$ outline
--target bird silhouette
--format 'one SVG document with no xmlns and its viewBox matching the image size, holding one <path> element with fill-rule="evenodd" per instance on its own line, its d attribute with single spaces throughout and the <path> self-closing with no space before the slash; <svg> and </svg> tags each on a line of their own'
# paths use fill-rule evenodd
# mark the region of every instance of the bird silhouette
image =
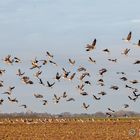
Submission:
<svg viewBox="0 0 140 140">
<path fill-rule="evenodd" d="M 73 65 L 74 65 L 76 61 L 74 60 L 68 59 L 70 64 Z"/>
<path fill-rule="evenodd" d="M 132 36 L 132 32 L 130 31 L 126 38 L 121 39 L 128 42 L 130 41 Z"/>
<path fill-rule="evenodd" d="M 100 100 L 101 98 L 100 97 L 96 97 L 94 94 L 93 97 L 95 100 Z"/>
<path fill-rule="evenodd" d="M 95 49 L 97 40 L 95 38 L 93 42 L 90 46 L 90 44 L 87 44 L 86 49 L 86 51 L 90 51 L 94 49 Z"/>
<path fill-rule="evenodd" d="M 82 107 L 87 110 L 88 109 L 90 105 L 86 105 L 86 103 L 84 102 Z"/>
<path fill-rule="evenodd" d="M 47 82 L 47 87 L 51 87 L 51 89 L 54 85 L 55 83 L 54 81 L 51 85 L 48 80 Z"/>
<path fill-rule="evenodd" d="M 11 99 L 9 96 L 8 99 L 9 101 L 18 103 L 18 100 L 15 98 Z"/>
<path fill-rule="evenodd" d="M 34 94 L 35 98 L 43 98 L 43 95 L 39 94 Z"/>
</svg>

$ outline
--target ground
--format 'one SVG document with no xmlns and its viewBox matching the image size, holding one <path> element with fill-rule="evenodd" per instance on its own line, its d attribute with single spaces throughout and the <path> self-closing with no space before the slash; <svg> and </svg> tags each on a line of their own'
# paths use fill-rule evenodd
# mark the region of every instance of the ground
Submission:
<svg viewBox="0 0 140 140">
<path fill-rule="evenodd" d="M 2 118 L 4 119 L 0 119 L 0 140 L 140 140 L 140 119 L 79 119 L 81 118 L 75 119 L 76 118 L 70 119 L 31 119 L 33 118 L 28 119 L 24 119 L 20 118 L 16 119 L 8 119 Z"/>
</svg>

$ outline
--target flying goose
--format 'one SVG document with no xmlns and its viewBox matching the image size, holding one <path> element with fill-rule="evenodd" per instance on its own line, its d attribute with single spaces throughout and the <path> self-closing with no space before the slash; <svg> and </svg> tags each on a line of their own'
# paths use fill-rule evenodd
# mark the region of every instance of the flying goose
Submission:
<svg viewBox="0 0 140 140">
<path fill-rule="evenodd" d="M 130 49 L 126 48 L 123 52 L 123 53 L 120 54 L 128 55 L 128 54 L 130 51 Z"/>
<path fill-rule="evenodd" d="M 73 80 L 74 76 L 75 78 L 76 73 L 74 73 L 70 76 L 71 77 L 67 79 L 72 80 Z"/>
<path fill-rule="evenodd" d="M 86 103 L 84 102 L 82 107 L 87 110 L 88 109 L 90 105 L 86 105 Z"/>
<path fill-rule="evenodd" d="M 65 68 L 62 68 L 63 72 L 63 78 L 67 78 L 70 73 L 70 71 L 66 71 Z"/>
<path fill-rule="evenodd" d="M 107 93 L 103 91 L 99 92 L 98 94 L 103 96 L 106 95 L 107 95 Z"/>
<path fill-rule="evenodd" d="M 34 74 L 33 75 L 38 78 L 39 78 L 39 77 L 42 73 L 42 71 L 38 71 Z"/>
<path fill-rule="evenodd" d="M 51 54 L 50 53 L 50 52 L 46 51 L 47 56 L 50 56 L 48 57 L 52 58 L 55 57 Z"/>
<path fill-rule="evenodd" d="M 62 97 L 65 98 L 68 96 L 66 92 L 64 92 Z"/>
<path fill-rule="evenodd" d="M 43 105 L 47 105 L 48 103 L 48 101 L 46 100 L 41 100 L 44 102 Z"/>
<path fill-rule="evenodd" d="M 108 110 L 114 113 L 115 111 L 109 108 L 107 108 Z"/>
<path fill-rule="evenodd" d="M 80 94 L 84 96 L 87 96 L 89 94 L 86 92 L 81 92 Z"/>
<path fill-rule="evenodd" d="M 26 73 L 24 71 L 23 74 L 19 68 L 16 74 L 16 75 L 21 76 L 22 76 Z"/>
<path fill-rule="evenodd" d="M 0 99 L 0 104 L 1 106 L 4 101 L 4 99 Z"/>
<path fill-rule="evenodd" d="M 90 44 L 87 44 L 86 49 L 86 51 L 90 51 L 94 49 L 95 49 L 97 40 L 95 38 L 93 42 L 90 46 Z"/>
<path fill-rule="evenodd" d="M 133 64 L 140 64 L 140 60 L 136 60 Z"/>
<path fill-rule="evenodd" d="M 103 76 L 104 73 L 108 71 L 107 70 L 106 68 L 103 68 L 99 70 L 99 74 Z"/>
<path fill-rule="evenodd" d="M 8 99 L 9 101 L 18 103 L 18 100 L 15 98 L 11 99 L 9 96 Z"/>
<path fill-rule="evenodd" d="M 124 104 L 124 108 L 128 108 L 130 106 L 128 104 Z"/>
<path fill-rule="evenodd" d="M 75 64 L 75 60 L 68 59 L 70 64 L 73 65 Z"/>
<path fill-rule="evenodd" d="M 110 52 L 109 49 L 108 50 L 107 48 L 102 51 L 109 53 Z"/>
<path fill-rule="evenodd" d="M 27 108 L 27 105 L 23 104 L 23 105 L 18 106 L 20 107 Z"/>
<path fill-rule="evenodd" d="M 96 63 L 96 60 L 95 60 L 90 57 L 88 59 L 89 62 Z"/>
<path fill-rule="evenodd" d="M 34 94 L 35 98 L 43 98 L 43 95 L 39 94 Z"/>
<path fill-rule="evenodd" d="M 95 100 L 100 100 L 101 98 L 100 97 L 96 97 L 94 94 L 93 97 Z"/>
<path fill-rule="evenodd" d="M 54 96 L 53 100 L 55 100 L 55 103 L 59 103 L 59 102 L 61 98 L 62 97 L 57 97 L 57 95 L 55 93 Z"/>
<path fill-rule="evenodd" d="M 130 41 L 132 36 L 132 32 L 130 31 L 126 38 L 121 39 L 128 42 Z"/>
<path fill-rule="evenodd" d="M 54 81 L 51 85 L 48 80 L 47 82 L 47 87 L 51 87 L 52 88 L 55 83 Z"/>
<path fill-rule="evenodd" d="M 117 86 L 111 86 L 110 89 L 117 90 L 120 88 Z"/>
<path fill-rule="evenodd" d="M 0 76 L 2 76 L 5 72 L 7 70 L 3 69 L 0 69 Z"/>
<path fill-rule="evenodd" d="M 70 98 L 66 100 L 67 102 L 71 101 L 75 101 L 75 99 L 74 98 Z"/>
</svg>

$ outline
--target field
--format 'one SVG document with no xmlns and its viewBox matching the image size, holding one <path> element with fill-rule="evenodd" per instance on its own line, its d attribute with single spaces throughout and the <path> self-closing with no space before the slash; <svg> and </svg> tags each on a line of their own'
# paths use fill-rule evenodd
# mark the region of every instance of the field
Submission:
<svg viewBox="0 0 140 140">
<path fill-rule="evenodd" d="M 140 140 L 140 119 L 86 119 L 75 118 L 67 119 L 56 119 L 36 118 L 23 118 L 16 118 L 10 119 L 6 118 L 2 118 L 1 120 L 0 118 L 0 140 Z"/>
</svg>

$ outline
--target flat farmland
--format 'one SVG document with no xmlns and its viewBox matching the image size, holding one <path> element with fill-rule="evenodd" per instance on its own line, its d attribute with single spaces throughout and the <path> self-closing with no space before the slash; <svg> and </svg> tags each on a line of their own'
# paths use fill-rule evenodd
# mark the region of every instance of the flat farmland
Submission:
<svg viewBox="0 0 140 140">
<path fill-rule="evenodd" d="M 24 119 L 20 118 L 16 119 L 7 119 L 4 118 L 0 120 L 0 140 L 140 140 L 140 119 L 43 119 L 31 119 L 33 118 L 28 119 Z"/>
</svg>

